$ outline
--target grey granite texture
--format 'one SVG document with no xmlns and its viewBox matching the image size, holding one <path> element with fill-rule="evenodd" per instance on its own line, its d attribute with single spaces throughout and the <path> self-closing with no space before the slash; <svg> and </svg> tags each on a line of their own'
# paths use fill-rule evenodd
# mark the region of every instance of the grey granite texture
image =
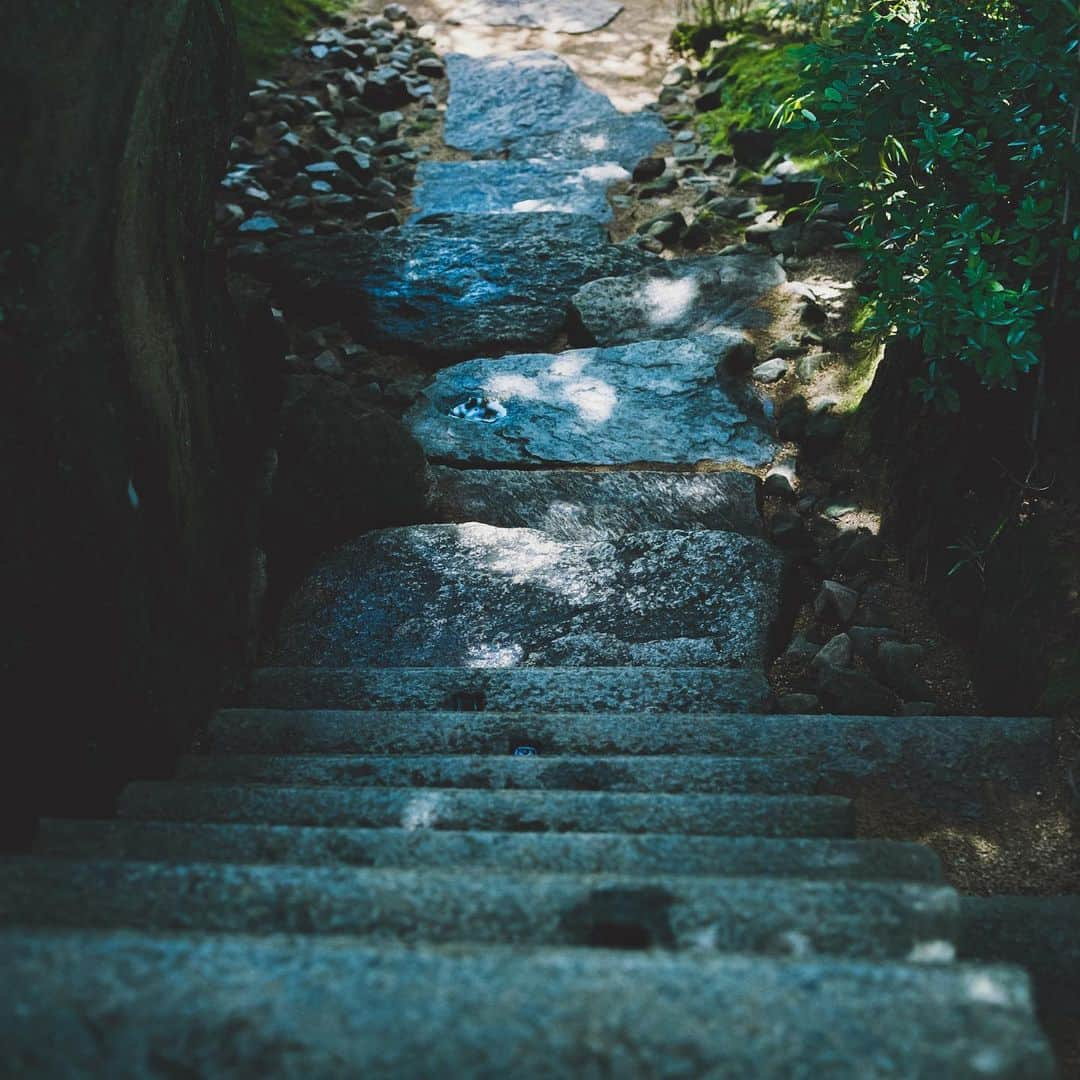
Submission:
<svg viewBox="0 0 1080 1080">
<path fill-rule="evenodd" d="M 602 791 L 688 793 L 811 793 L 816 778 L 805 760 L 787 757 L 627 757 L 578 755 L 559 757 L 500 755 L 418 755 L 414 756 L 202 754 L 185 757 L 179 764 L 177 778 L 186 782 L 261 783 L 288 786 L 398 787 Z"/>
<path fill-rule="evenodd" d="M 1013 969 L 739 957 L 702 958 L 685 955 L 503 947 L 365 948 L 347 939 L 17 930 L 0 934 L 0 1072 L 13 1076 L 139 1077 L 184 1069 L 197 1076 L 363 1077 L 368 1078 L 614 1076 L 634 1078 L 828 1076 L 832 1080 L 941 1080 L 1050 1080 L 1053 1061 L 1032 1016 L 1027 978 Z"/>
<path fill-rule="evenodd" d="M 686 836 L 667 834 L 455 832 L 393 828 L 373 829 L 139 821 L 89 821 L 47 820 L 42 823 L 35 850 L 46 855 L 155 860 L 208 861 L 413 868 L 485 867 L 504 871 L 790 877 L 811 879 L 892 880 L 938 884 L 943 878 L 937 854 L 923 845 L 876 840 Z"/>
<path fill-rule="evenodd" d="M 414 668 L 410 669 L 275 667 L 255 669 L 244 699 L 247 704 L 272 708 L 483 711 L 508 713 L 551 712 L 578 713 L 623 711 L 647 714 L 689 712 L 765 712 L 771 692 L 763 672 L 737 668 L 578 667 L 553 669 L 507 668 Z"/>
<path fill-rule="evenodd" d="M 441 214 L 407 226 L 371 233 L 359 232 L 285 240 L 275 246 L 269 259 L 252 269 L 272 283 L 279 302 L 290 315 L 345 324 L 364 344 L 412 350 L 439 361 L 547 346 L 566 328 L 570 299 L 580 286 L 593 278 L 638 270 L 654 259 L 636 248 L 609 243 L 602 225 L 581 215 L 539 212 L 516 214 Z"/>
<path fill-rule="evenodd" d="M 572 470 L 462 469 L 435 466 L 430 470 L 434 482 L 428 507 L 435 522 L 474 521 L 506 528 L 529 527 L 559 539 L 604 539 L 627 533 L 659 529 L 731 531 L 754 537 L 762 534 L 762 520 L 757 505 L 758 480 L 752 473 L 734 471 L 694 474 L 658 471 L 609 472 Z"/>
<path fill-rule="evenodd" d="M 557 791 L 323 787 L 299 788 L 268 785 L 189 784 L 145 781 L 129 784 L 119 799 L 119 815 L 131 819 L 281 824 L 539 832 L 683 833 L 697 835 L 848 836 L 854 827 L 848 800 L 823 796 L 777 795 L 630 794 L 588 791 Z"/>
<path fill-rule="evenodd" d="M 976 717 L 889 717 L 798 715 L 765 716 L 669 713 L 642 713 L 633 708 L 608 713 L 488 712 L 463 713 L 359 711 L 232 710 L 219 713 L 210 728 L 214 745 L 223 751 L 276 753 L 511 753 L 516 745 L 529 744 L 541 755 L 593 754 L 796 756 L 811 760 L 821 785 L 878 779 L 908 790 L 919 790 L 921 799 L 963 798 L 982 791 L 987 783 L 1019 789 L 1037 786 L 1052 756 L 1052 721 L 1042 718 Z"/>
<path fill-rule="evenodd" d="M 782 560 L 765 541 L 724 532 L 655 531 L 629 534 L 612 541 L 559 541 L 532 529 L 502 529 L 472 523 L 413 527 L 372 532 L 322 558 L 294 593 L 281 615 L 275 661 L 285 665 L 479 667 L 640 665 L 761 667 L 766 660 L 772 623 L 778 611 Z"/>
<path fill-rule="evenodd" d="M 508 150 L 510 159 L 536 159 L 592 160 L 599 162 L 615 162 L 630 171 L 643 159 L 651 155 L 658 146 L 671 142 L 671 133 L 658 114 L 645 111 L 630 114 L 616 113 L 591 122 L 533 135 L 526 135 L 509 144 Z"/>
<path fill-rule="evenodd" d="M 382 942 L 542 945 L 598 945 L 601 934 L 621 929 L 650 947 L 804 957 L 827 955 L 882 959 L 910 959 L 933 954 L 937 961 L 952 959 L 958 908 L 956 892 L 946 887 L 886 882 L 815 881 L 640 875 L 515 874 L 497 870 L 373 869 L 24 858 L 9 858 L 0 881 L 0 909 L 8 923 L 23 925 L 262 933 L 347 934 Z"/>
<path fill-rule="evenodd" d="M 773 257 L 750 255 L 692 257 L 668 261 L 629 275 L 600 278 L 582 286 L 573 299 L 575 325 L 580 324 L 579 335 L 584 343 L 608 346 L 649 339 L 676 338 L 770 325 L 772 318 L 765 298 L 786 281 L 786 273 Z"/>
<path fill-rule="evenodd" d="M 421 162 L 417 170 L 413 201 L 417 221 L 437 213 L 494 213 L 557 212 L 581 215 L 603 223 L 612 219 L 612 210 L 607 198 L 608 189 L 614 184 L 630 180 L 630 174 L 617 163 L 555 160 L 482 160 L 478 161 Z"/>
<path fill-rule="evenodd" d="M 732 352 L 746 347 L 742 335 L 729 332 L 696 339 L 641 341 L 623 346 L 475 359 L 441 370 L 406 416 L 404 423 L 432 461 L 462 465 L 692 465 L 703 462 L 759 467 L 769 463 L 778 447 L 765 428 L 748 417 L 731 385 L 717 371 Z M 502 413 L 489 421 L 459 418 L 453 411 L 471 400 L 484 400 Z"/>
<path fill-rule="evenodd" d="M 478 58 L 454 53 L 446 58 L 450 92 L 443 139 L 452 147 L 475 152 L 504 150 L 519 139 L 558 132 L 620 115 L 606 96 L 587 87 L 564 60 L 553 53 L 538 50 L 514 53 L 508 56 Z"/>
</svg>

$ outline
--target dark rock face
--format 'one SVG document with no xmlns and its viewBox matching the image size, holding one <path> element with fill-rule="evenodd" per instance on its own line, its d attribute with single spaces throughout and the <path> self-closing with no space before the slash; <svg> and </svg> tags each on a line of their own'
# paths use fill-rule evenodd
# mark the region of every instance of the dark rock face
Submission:
<svg viewBox="0 0 1080 1080">
<path fill-rule="evenodd" d="M 278 462 L 268 516 L 272 550 L 288 559 L 298 559 L 338 543 L 365 530 L 420 520 L 429 483 L 424 455 L 417 443 L 394 417 L 367 404 L 346 383 L 319 375 L 297 375 L 288 378 L 277 447 Z"/>
<path fill-rule="evenodd" d="M 434 216 L 416 224 L 373 235 L 354 234 L 280 242 L 265 269 L 288 310 L 341 321 L 360 339 L 373 344 L 407 348 L 445 359 L 545 348 L 565 326 L 570 299 L 580 286 L 595 278 L 632 272 L 652 263 L 648 254 L 608 243 L 603 228 L 592 220 L 575 215 L 543 212 L 499 215 L 449 214 Z"/>
<path fill-rule="evenodd" d="M 0 486 L 6 495 L 0 543 L 0 589 L 4 598 L 0 658 L 3 700 L 23 721 L 12 728 L 4 756 L 34 795 L 17 809 L 24 823 L 39 811 L 103 809 L 124 777 L 164 767 L 217 696 L 219 664 L 245 643 L 259 441 L 247 343 L 261 340 L 258 317 L 242 332 L 228 303 L 222 268 L 207 245 L 214 187 L 223 168 L 240 67 L 225 9 L 215 0 L 150 0 L 136 5 L 101 0 L 93 4 L 8 4 L 0 53 L 5 105 L 0 220 L 6 254 L 0 277 L 5 385 L 0 404 Z"/>
</svg>

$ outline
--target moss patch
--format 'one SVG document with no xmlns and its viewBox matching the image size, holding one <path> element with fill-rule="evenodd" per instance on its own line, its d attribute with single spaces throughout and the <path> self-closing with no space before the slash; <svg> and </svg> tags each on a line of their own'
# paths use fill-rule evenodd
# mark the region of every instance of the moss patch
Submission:
<svg viewBox="0 0 1080 1080">
<path fill-rule="evenodd" d="M 732 126 L 756 129 L 769 128 L 778 105 L 798 91 L 801 81 L 802 45 L 754 36 L 743 36 L 714 49 L 706 61 L 706 66 L 723 79 L 723 103 L 717 108 L 702 115 L 702 129 L 711 136 L 715 146 L 726 147 L 728 130 Z"/>
<path fill-rule="evenodd" d="M 271 70 L 284 52 L 293 47 L 315 26 L 326 20 L 328 16 L 349 6 L 351 0 L 231 0 L 248 78 L 254 78 Z"/>
</svg>

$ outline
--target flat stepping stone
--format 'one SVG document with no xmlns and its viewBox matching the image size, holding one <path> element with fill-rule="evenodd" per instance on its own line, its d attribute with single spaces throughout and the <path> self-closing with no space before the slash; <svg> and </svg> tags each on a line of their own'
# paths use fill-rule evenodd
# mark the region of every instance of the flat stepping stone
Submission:
<svg viewBox="0 0 1080 1080">
<path fill-rule="evenodd" d="M 854 814 L 849 800 L 832 796 L 659 794 L 559 791 L 437 789 L 416 788 L 288 787 L 265 785 L 187 784 L 163 782 L 135 782 L 127 786 L 119 798 L 118 815 L 128 819 L 329 826 L 396 827 L 411 829 L 558 832 L 668 833 L 698 835 L 815 836 L 851 836 Z"/>
<path fill-rule="evenodd" d="M 12 1076 L 114 1076 L 121 1061 L 143 1076 L 175 1060 L 194 1061 L 204 1076 L 593 1076 L 829 1077 L 833 1080 L 865 1080 L 870 1062 L 876 1080 L 1050 1079 L 1056 1074 L 1052 1054 L 1035 1021 L 1027 976 L 1017 968 L 862 962 L 835 958 L 803 960 L 580 949 L 373 946 L 323 938 L 14 928 L 0 933 L 0 1070 Z"/>
<path fill-rule="evenodd" d="M 469 360 L 439 372 L 404 419 L 407 427 L 434 462 L 461 465 L 626 465 L 719 463 L 758 467 L 771 461 L 777 448 L 771 436 L 745 414 L 729 384 L 716 375 L 726 356 L 746 346 L 741 334 L 722 332 L 696 340 L 646 341 L 611 348 L 574 350 L 555 354 L 508 355 L 496 360 Z"/>
<path fill-rule="evenodd" d="M 572 300 L 582 331 L 582 342 L 605 346 L 658 338 L 684 338 L 699 334 L 711 334 L 735 328 L 754 328 L 768 325 L 773 320 L 762 300 L 787 279 L 781 265 L 770 256 L 732 255 L 671 260 L 626 276 L 614 276 L 585 284 Z"/>
<path fill-rule="evenodd" d="M 233 865 L 14 858 L 6 860 L 0 886 L 0 908 L 9 922 L 24 926 L 59 926 L 254 933 L 342 934 L 384 942 L 509 944 L 531 946 L 596 946 L 615 928 L 637 935 L 642 947 L 786 956 L 799 947 L 805 953 L 881 960 L 906 959 L 933 948 L 939 959 L 951 960 L 958 927 L 958 899 L 951 888 L 919 884 L 637 875 L 513 874 L 497 870 L 419 870 Z"/>
<path fill-rule="evenodd" d="M 934 883 L 942 881 L 941 862 L 932 850 L 922 845 L 876 840 L 681 836 L 669 834 L 437 832 L 427 830 L 334 828 L 170 822 L 45 820 L 40 825 L 34 850 L 40 855 L 249 863 L 282 862 L 299 865 L 334 865 L 402 868 L 484 866 L 507 871 L 800 877 L 809 879 L 892 880 Z"/>
<path fill-rule="evenodd" d="M 636 531 L 663 529 L 731 531 L 758 537 L 763 531 L 757 504 L 757 479 L 753 474 L 733 471 L 701 474 L 665 472 L 590 472 L 574 470 L 462 469 L 434 466 L 431 470 L 435 482 L 429 508 L 434 521 L 462 522 L 473 521 L 503 527 L 532 527 L 559 539 L 605 539 Z"/>
<path fill-rule="evenodd" d="M 515 27 L 525 29 L 541 29 L 559 33 L 582 34 L 601 29 L 609 23 L 623 10 L 622 5 L 611 0 L 460 0 L 445 15 L 446 21 L 452 24 L 470 24 L 497 27 Z"/>
<path fill-rule="evenodd" d="M 245 697 L 249 705 L 277 709 L 442 710 L 489 711 L 501 713 L 556 712 L 566 713 L 623 711 L 636 714 L 723 712 L 759 713 L 765 711 L 771 692 L 763 672 L 738 668 L 602 667 L 551 668 L 412 668 L 408 669 L 279 667 L 255 669 Z"/>
<path fill-rule="evenodd" d="M 535 135 L 527 135 L 512 142 L 507 147 L 510 159 L 558 159 L 579 161 L 614 162 L 631 171 L 644 158 L 651 156 L 659 145 L 671 142 L 671 132 L 658 114 L 649 111 L 627 114 L 619 113 L 590 122 Z"/>
<path fill-rule="evenodd" d="M 420 163 L 416 176 L 418 186 L 413 193 L 417 219 L 450 212 L 485 213 L 557 212 L 582 215 L 600 222 L 610 221 L 613 213 L 606 194 L 612 185 L 630 179 L 630 174 L 618 164 L 583 161 L 494 161 Z"/>
<path fill-rule="evenodd" d="M 610 244 L 602 225 L 585 216 L 554 213 L 523 213 L 511 215 L 449 214 L 377 233 L 357 233 L 287 240 L 275 247 L 268 261 L 257 270 L 271 281 L 285 309 L 321 321 L 340 321 L 365 343 L 391 348 L 406 348 L 441 360 L 548 346 L 566 327 L 570 299 L 583 283 L 598 277 L 629 273 L 656 261 L 637 249 Z"/>
<path fill-rule="evenodd" d="M 282 665 L 354 666 L 521 667 L 638 665 L 687 667 L 725 665 L 760 668 L 765 664 L 771 624 L 778 610 L 783 561 L 766 541 L 724 532 L 643 532 L 610 541 L 559 541 L 534 530 L 497 528 L 471 523 L 382 530 L 361 537 L 323 558 L 291 598 L 282 616 L 275 660 Z"/>
<path fill-rule="evenodd" d="M 519 139 L 557 132 L 617 116 L 619 112 L 605 95 L 586 86 L 566 62 L 553 53 L 539 50 L 515 53 L 507 57 L 476 58 L 457 53 L 445 57 L 450 88 L 443 138 L 449 146 L 475 152 L 502 151 Z"/>
<path fill-rule="evenodd" d="M 176 779 L 186 782 L 247 783 L 299 786 L 404 787 L 488 789 L 621 791 L 626 792 L 811 794 L 815 780 L 813 769 L 804 759 L 784 757 L 645 757 L 587 756 L 549 757 L 510 755 L 428 755 L 410 756 L 209 754 L 188 756 L 180 762 Z"/>
</svg>

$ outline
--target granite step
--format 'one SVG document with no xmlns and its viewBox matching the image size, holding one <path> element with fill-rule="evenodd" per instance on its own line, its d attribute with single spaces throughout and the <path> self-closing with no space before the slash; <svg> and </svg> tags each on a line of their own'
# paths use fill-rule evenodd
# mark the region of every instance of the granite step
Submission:
<svg viewBox="0 0 1080 1080">
<path fill-rule="evenodd" d="M 796 877 L 809 879 L 896 880 L 934 884 L 943 881 L 938 855 L 923 845 L 876 840 L 693 836 L 660 834 L 462 832 L 389 828 L 373 829 L 117 820 L 101 821 L 45 820 L 40 827 L 34 850 L 44 855 L 153 860 L 208 861 L 415 869 L 472 866 L 511 871 L 728 876 Z"/>
<path fill-rule="evenodd" d="M 581 215 L 599 222 L 609 222 L 613 215 L 607 196 L 610 186 L 630 181 L 630 173 L 616 163 L 585 160 L 476 160 L 472 161 L 425 161 L 418 164 L 412 198 L 415 209 L 411 220 L 421 220 L 434 214 L 457 213 L 487 213 L 556 212 Z"/>
<path fill-rule="evenodd" d="M 509 873 L 497 870 L 407 870 L 48 859 L 30 857 L 5 859 L 0 884 L 0 916 L 8 925 L 260 933 L 346 934 L 378 941 L 692 949 L 697 953 L 734 952 L 789 956 L 834 955 L 872 959 L 953 960 L 959 900 L 952 888 L 891 882 L 809 881 L 794 879 Z"/>
<path fill-rule="evenodd" d="M 558 539 L 605 539 L 631 532 L 660 529 L 728 531 L 750 536 L 762 536 L 762 519 L 757 505 L 759 481 L 754 474 L 742 471 L 691 473 L 650 470 L 618 471 L 595 471 L 576 469 L 462 469 L 445 466 L 430 466 L 434 483 L 429 502 L 432 521 L 459 523 L 473 521 L 505 528 L 534 528 Z"/>
<path fill-rule="evenodd" d="M 230 709 L 219 712 L 211 723 L 210 738 L 215 751 L 238 753 L 399 754 L 510 755 L 520 746 L 530 746 L 540 757 L 576 755 L 601 756 L 713 755 L 802 757 L 811 763 L 820 782 L 878 777 L 954 785 L 958 790 L 993 781 L 1015 784 L 1037 777 L 1052 747 L 1052 722 L 1042 717 L 873 717 L 808 715 L 652 714 L 632 710 L 591 713 L 395 712 L 375 710 Z"/>
<path fill-rule="evenodd" d="M 473 522 L 386 529 L 367 533 L 319 558 L 283 608 L 276 634 L 275 663 L 300 666 L 419 667 L 576 667 L 581 665 L 763 668 L 772 648 L 772 626 L 779 612 L 784 560 L 765 540 L 729 532 L 651 530 L 607 540 L 559 540 L 534 529 L 504 529 Z"/>
<path fill-rule="evenodd" d="M 544 832 L 684 833 L 697 835 L 850 836 L 853 825 L 850 802 L 844 798 L 807 796 L 629 794 L 600 792 L 542 791 L 483 791 L 412 788 L 279 787 L 268 785 L 230 785 L 139 782 L 127 786 L 119 800 L 119 816 L 130 819 L 336 826 L 397 827 L 418 829 Z"/>
<path fill-rule="evenodd" d="M 756 468 L 768 464 L 780 449 L 764 426 L 753 418 L 762 409 L 749 398 L 745 387 L 719 373 L 748 355 L 748 343 L 740 332 L 720 331 L 687 339 L 648 340 L 646 334 L 619 346 L 472 359 L 439 371 L 403 419 L 431 461 L 462 467 L 632 466 L 636 468 L 718 466 Z M 485 413 L 461 415 L 462 404 L 471 401 L 489 403 Z"/>
<path fill-rule="evenodd" d="M 1050 1080 L 1055 1066 L 1033 1018 L 1027 977 L 1015 969 L 821 959 L 798 961 L 736 956 L 702 957 L 675 953 L 461 946 L 420 948 L 363 946 L 348 938 L 278 937 L 14 928 L 0 933 L 0 1074 L 16 1076 L 106 1076 L 159 1074 L 176 1062 L 201 1076 L 530 1077 L 611 1075 L 632 1078 L 661 1076 L 886 1078 Z"/>
<path fill-rule="evenodd" d="M 764 712 L 771 693 L 762 671 L 727 667 L 596 667 L 524 668 L 518 667 L 428 668 L 278 667 L 257 668 L 252 674 L 246 704 L 274 708 L 411 710 L 582 713 L 624 711 L 636 713 L 717 712 Z"/>
<path fill-rule="evenodd" d="M 814 787 L 814 774 L 805 761 L 797 758 L 681 757 L 603 757 L 473 756 L 412 756 L 212 754 L 186 757 L 179 763 L 177 779 L 188 782 L 272 784 L 282 786 L 401 787 L 438 788 L 607 791 L 618 792 L 810 794 Z"/>
</svg>

